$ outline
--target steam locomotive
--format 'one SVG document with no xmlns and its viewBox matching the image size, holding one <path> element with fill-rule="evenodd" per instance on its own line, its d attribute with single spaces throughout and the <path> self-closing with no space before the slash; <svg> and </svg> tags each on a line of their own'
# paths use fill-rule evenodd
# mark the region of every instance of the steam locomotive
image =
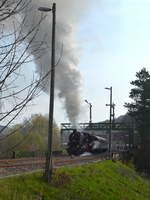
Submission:
<svg viewBox="0 0 150 200">
<path fill-rule="evenodd" d="M 108 147 L 108 143 L 106 139 L 102 137 L 94 135 L 92 135 L 86 132 L 78 132 L 75 128 L 72 133 L 69 136 L 69 140 L 67 146 L 67 151 L 69 155 L 73 155 L 77 156 L 86 152 L 95 153 L 101 153 L 107 151 Z"/>
</svg>

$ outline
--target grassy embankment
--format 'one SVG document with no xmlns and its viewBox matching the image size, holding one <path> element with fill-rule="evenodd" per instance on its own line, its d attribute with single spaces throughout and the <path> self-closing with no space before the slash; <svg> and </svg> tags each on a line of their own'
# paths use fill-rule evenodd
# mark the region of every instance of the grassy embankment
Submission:
<svg viewBox="0 0 150 200">
<path fill-rule="evenodd" d="M 18 176 L 0 179 L 0 200 L 150 200 L 150 181 L 146 180 L 142 178 L 133 170 L 129 168 L 118 162 L 105 161 L 98 163 L 92 163 L 74 167 L 65 167 L 54 170 L 53 182 L 50 186 L 43 182 L 41 178 L 42 174 L 41 172 L 38 172 L 26 175 L 22 175 Z"/>
</svg>

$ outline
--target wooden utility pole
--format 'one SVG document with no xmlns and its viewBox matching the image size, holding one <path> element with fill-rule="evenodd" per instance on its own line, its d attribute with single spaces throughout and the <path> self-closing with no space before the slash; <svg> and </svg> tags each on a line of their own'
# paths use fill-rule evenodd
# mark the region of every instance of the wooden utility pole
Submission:
<svg viewBox="0 0 150 200">
<path fill-rule="evenodd" d="M 46 182 L 50 183 L 51 180 L 53 167 L 52 162 L 52 149 L 53 131 L 53 122 L 54 104 L 54 95 L 55 77 L 55 33 L 56 15 L 56 3 L 53 3 L 53 4 L 52 8 L 41 7 L 37 10 L 39 10 L 43 12 L 47 12 L 52 11 L 52 30 L 51 53 L 51 58 L 50 77 L 50 93 L 49 110 L 49 115 L 48 132 L 48 151 L 46 157 L 46 162 L 45 169 L 44 178 Z"/>
<path fill-rule="evenodd" d="M 45 177 L 46 181 L 49 182 L 51 181 L 53 165 L 52 164 L 52 146 L 53 128 L 53 122 L 54 104 L 54 95 L 55 71 L 55 32 L 56 14 L 56 5 L 57 4 L 53 3 L 52 12 L 52 41 L 51 58 L 51 70 L 50 89 L 50 93 L 49 116 L 48 134 L 48 151 L 46 160 Z"/>
</svg>

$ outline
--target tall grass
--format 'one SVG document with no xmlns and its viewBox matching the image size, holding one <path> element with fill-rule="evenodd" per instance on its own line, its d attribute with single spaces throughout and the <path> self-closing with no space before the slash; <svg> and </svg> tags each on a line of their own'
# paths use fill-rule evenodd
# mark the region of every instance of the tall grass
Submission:
<svg viewBox="0 0 150 200">
<path fill-rule="evenodd" d="M 0 179 L 0 200 L 150 200 L 150 181 L 146 180 L 141 177 L 132 169 L 118 162 L 115 163 L 110 161 L 104 161 L 102 162 L 92 163 L 78 166 L 74 167 L 68 167 L 58 168 L 53 171 L 53 180 L 51 185 L 46 184 L 42 179 L 42 172 L 34 173 L 26 175 L 23 175 Z"/>
</svg>

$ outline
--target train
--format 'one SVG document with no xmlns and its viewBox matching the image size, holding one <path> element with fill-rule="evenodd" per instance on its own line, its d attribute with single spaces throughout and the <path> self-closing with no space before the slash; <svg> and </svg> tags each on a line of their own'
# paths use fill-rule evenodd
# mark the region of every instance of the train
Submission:
<svg viewBox="0 0 150 200">
<path fill-rule="evenodd" d="M 92 153 L 93 154 L 105 152 L 108 150 L 108 143 L 107 139 L 104 138 L 97 135 L 95 135 L 85 132 L 80 132 L 75 129 L 74 129 L 72 133 L 69 136 L 66 150 L 70 156 L 73 155 L 77 156 L 82 154 L 86 152 Z"/>
</svg>

